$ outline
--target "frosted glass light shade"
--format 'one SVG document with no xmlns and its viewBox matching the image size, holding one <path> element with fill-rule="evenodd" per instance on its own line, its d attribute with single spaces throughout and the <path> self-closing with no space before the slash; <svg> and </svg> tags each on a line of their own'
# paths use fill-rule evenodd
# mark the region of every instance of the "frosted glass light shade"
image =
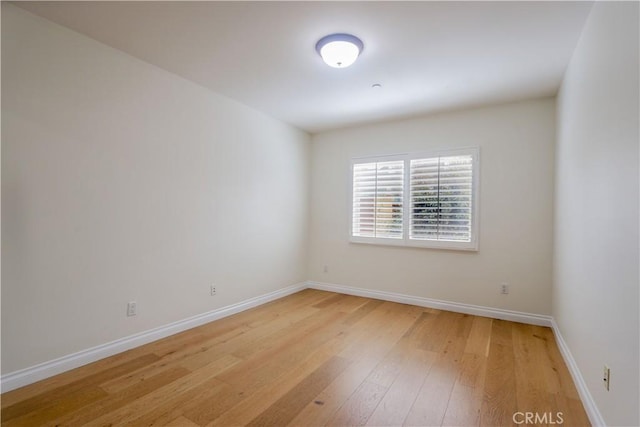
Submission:
<svg viewBox="0 0 640 427">
<path fill-rule="evenodd" d="M 316 45 L 316 50 L 320 55 L 325 63 L 330 66 L 336 68 L 344 68 L 353 64 L 356 60 L 363 49 L 363 45 L 362 41 L 353 35 L 345 34 L 334 34 L 323 37 Z"/>
</svg>

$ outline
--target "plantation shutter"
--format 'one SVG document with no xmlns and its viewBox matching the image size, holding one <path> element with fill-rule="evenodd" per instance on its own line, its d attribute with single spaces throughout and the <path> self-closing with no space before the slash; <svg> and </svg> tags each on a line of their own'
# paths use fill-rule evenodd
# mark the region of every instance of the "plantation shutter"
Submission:
<svg viewBox="0 0 640 427">
<path fill-rule="evenodd" d="M 459 155 L 410 160 L 410 239 L 421 240 L 433 240 L 471 242 L 473 190 L 473 157 L 469 155 Z"/>
<path fill-rule="evenodd" d="M 403 239 L 403 200 L 404 160 L 391 161 L 364 163 L 357 163 L 353 165 L 353 211 L 352 236 L 360 237 Z"/>
</svg>

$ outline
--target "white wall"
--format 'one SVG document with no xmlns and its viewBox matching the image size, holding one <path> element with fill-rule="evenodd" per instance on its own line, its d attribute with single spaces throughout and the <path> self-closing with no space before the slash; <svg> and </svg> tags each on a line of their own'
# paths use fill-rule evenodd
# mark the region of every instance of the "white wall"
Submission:
<svg viewBox="0 0 640 427">
<path fill-rule="evenodd" d="M 544 99 L 366 126 L 317 134 L 312 137 L 311 220 L 309 273 L 311 280 L 484 306 L 549 315 L 551 306 L 552 225 L 553 217 L 553 157 L 555 133 L 555 114 L 554 99 Z M 355 244 L 348 241 L 350 207 L 350 159 L 354 157 L 455 148 L 479 145 L 481 164 L 480 193 L 480 231 L 478 252 L 464 252 Z M 510 295 L 499 295 L 500 282 L 509 282 Z M 323 265 L 328 265 L 328 273 L 323 272 Z"/>
<path fill-rule="evenodd" d="M 2 373 L 7 373 L 306 280 L 308 198 L 309 135 L 169 73 L 2 2 L 2 301 Z M 125 315 L 127 300 L 138 301 L 139 316 L 128 319 Z M 209 284 L 216 283 L 219 295 L 209 297 Z"/>
<path fill-rule="evenodd" d="M 638 25 L 638 2 L 621 3 L 597 2 L 593 8 L 562 84 L 558 102 L 558 130 L 556 162 L 556 197 L 553 314 L 588 387 L 607 425 L 639 425 L 639 313 L 639 189 Z M 603 364 L 608 364 L 611 369 L 610 392 L 605 391 L 602 382 Z"/>
</svg>

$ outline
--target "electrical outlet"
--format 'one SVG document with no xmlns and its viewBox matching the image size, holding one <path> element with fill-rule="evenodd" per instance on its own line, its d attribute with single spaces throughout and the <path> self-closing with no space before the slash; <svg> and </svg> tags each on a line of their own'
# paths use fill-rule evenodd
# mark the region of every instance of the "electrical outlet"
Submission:
<svg viewBox="0 0 640 427">
<path fill-rule="evenodd" d="M 328 273 L 329 271 L 328 265 L 324 265 L 323 267 L 323 271 L 324 273 Z"/>
<path fill-rule="evenodd" d="M 503 294 L 509 294 L 509 284 L 507 283 L 501 283 L 500 288 L 500 293 Z"/>
<path fill-rule="evenodd" d="M 211 296 L 215 296 L 216 294 L 216 287 L 213 285 L 211 285 L 210 288 L 210 294 Z"/>
<path fill-rule="evenodd" d="M 127 316 L 131 317 L 132 316 L 136 316 L 137 314 L 137 303 L 134 301 L 132 301 L 127 304 Z"/>
<path fill-rule="evenodd" d="M 609 391 L 610 387 L 610 368 L 606 365 L 604 365 L 603 380 L 604 386 L 607 391 Z"/>
</svg>

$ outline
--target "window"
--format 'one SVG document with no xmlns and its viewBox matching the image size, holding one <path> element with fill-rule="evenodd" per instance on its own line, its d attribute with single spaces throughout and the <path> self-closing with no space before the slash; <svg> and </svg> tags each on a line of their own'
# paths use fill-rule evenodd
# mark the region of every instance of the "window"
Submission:
<svg viewBox="0 0 640 427">
<path fill-rule="evenodd" d="M 356 159 L 352 163 L 352 218 L 350 238 L 352 242 L 470 250 L 477 250 L 477 231 L 479 156 L 478 148 L 426 154 Z"/>
<path fill-rule="evenodd" d="M 404 176 L 404 160 L 353 164 L 353 236 L 375 238 L 403 239 L 403 198 Z"/>
</svg>

